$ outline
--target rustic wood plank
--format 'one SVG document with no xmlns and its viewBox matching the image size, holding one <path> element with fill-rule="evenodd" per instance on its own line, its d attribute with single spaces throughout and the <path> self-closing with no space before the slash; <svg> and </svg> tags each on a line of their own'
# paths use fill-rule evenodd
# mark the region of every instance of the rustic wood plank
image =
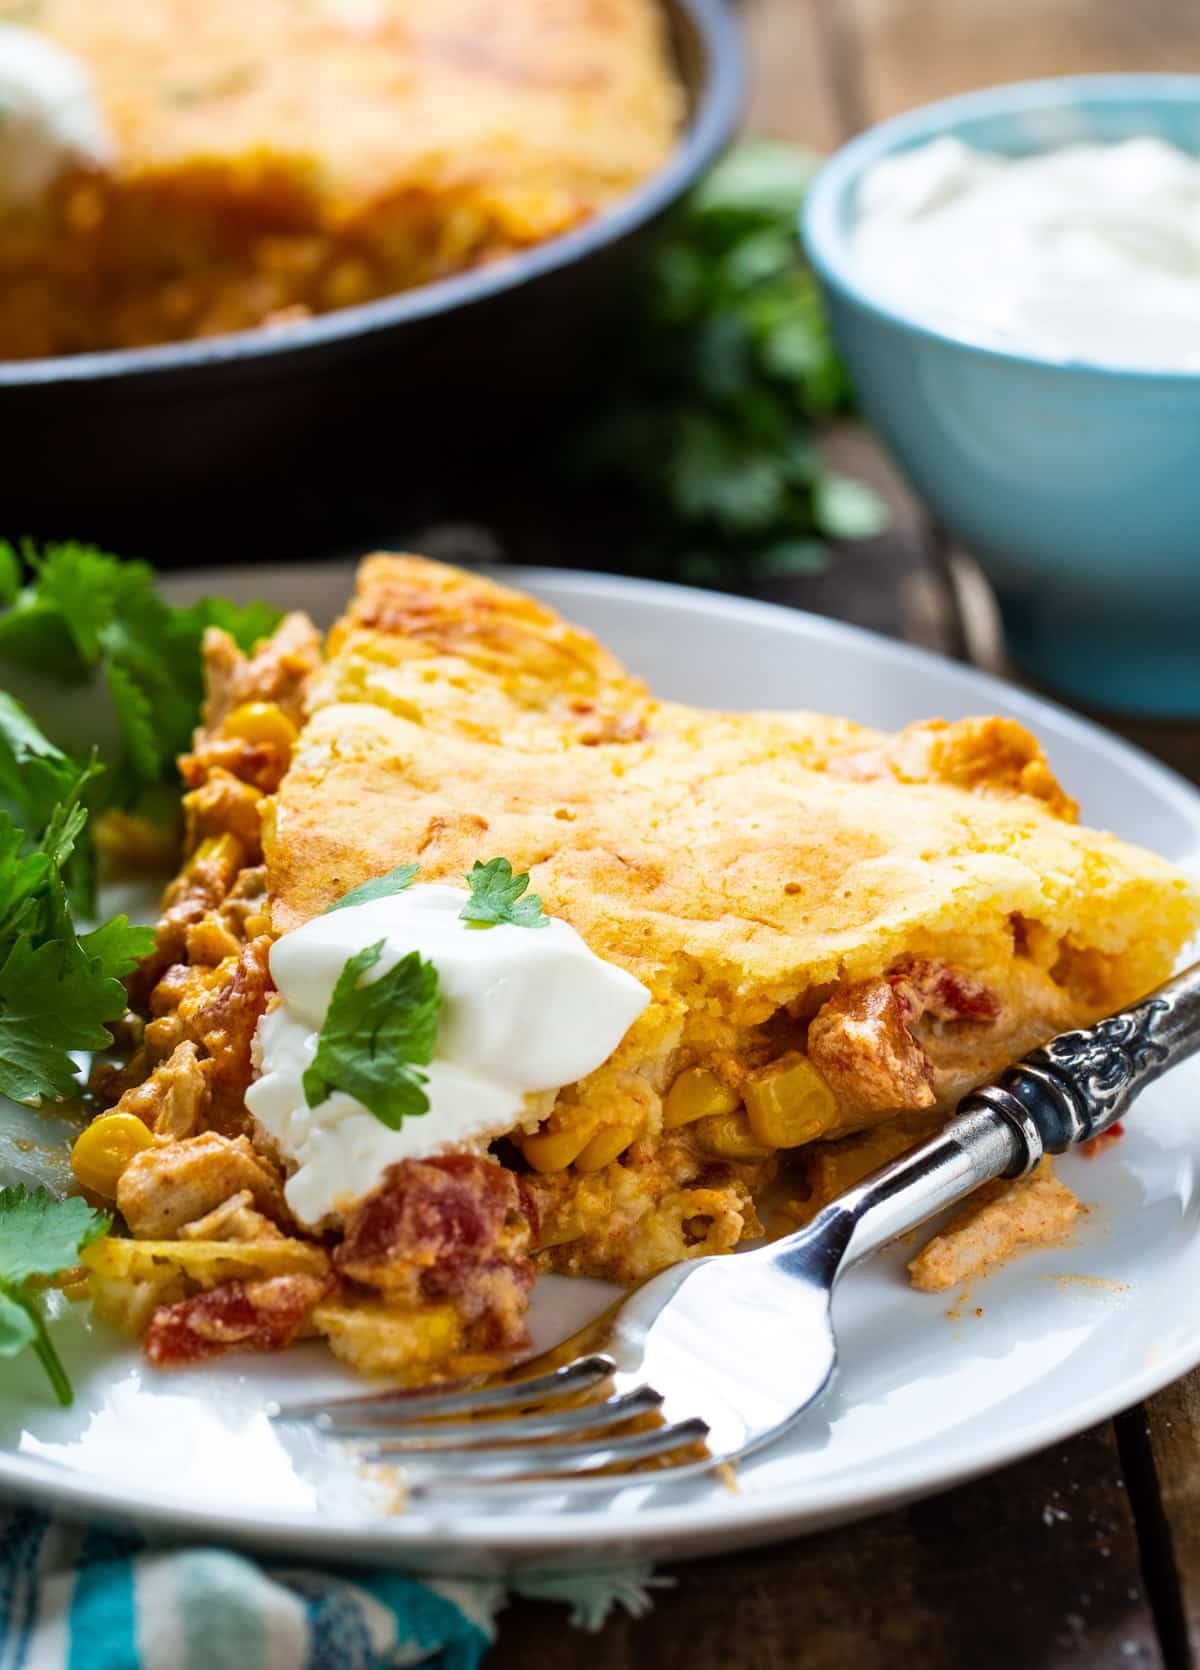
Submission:
<svg viewBox="0 0 1200 1670">
<path fill-rule="evenodd" d="M 1196 1371 L 1149 1400 L 1142 1413 L 1154 1465 L 1162 1523 L 1167 1545 L 1160 1556 L 1172 1568 L 1169 1574 L 1177 1584 L 1180 1629 L 1194 1661 L 1200 1661 L 1200 1371 Z"/>
<path fill-rule="evenodd" d="M 518 1601 L 501 1616 L 499 1643 L 489 1670 L 578 1662 L 596 1670 L 859 1670 L 891 1670 L 919 1663 L 923 1670 L 1080 1670 L 1143 1670 L 1163 1664 L 1142 1589 L 1136 1535 L 1110 1424 L 1068 1443 L 969 1486 L 861 1524 L 768 1549 L 673 1568 L 674 1587 L 655 1591 L 653 1615 L 640 1621 L 619 1614 L 592 1640 L 567 1636 L 561 1607 Z"/>
<path fill-rule="evenodd" d="M 747 114 L 748 130 L 798 142 L 823 153 L 832 149 L 849 133 L 845 110 L 840 106 L 838 77 L 833 71 L 832 30 L 834 23 L 829 0 L 744 0 L 741 10 L 747 48 L 754 71 Z"/>
<path fill-rule="evenodd" d="M 984 85 L 1057 74 L 1137 70 L 1179 71 L 1200 63 L 1200 10 L 1189 0 L 956 0 L 838 0 L 842 19 L 858 41 L 862 120 L 872 121 L 929 100 Z"/>
</svg>

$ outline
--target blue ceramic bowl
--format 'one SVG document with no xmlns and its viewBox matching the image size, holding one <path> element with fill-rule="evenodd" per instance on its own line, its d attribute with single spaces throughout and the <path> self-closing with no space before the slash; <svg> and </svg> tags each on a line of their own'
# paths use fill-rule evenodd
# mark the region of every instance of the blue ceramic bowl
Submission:
<svg viewBox="0 0 1200 1670">
<path fill-rule="evenodd" d="M 970 344 L 874 296 L 869 272 L 858 270 L 850 243 L 859 179 L 877 160 L 948 133 L 991 152 L 1024 154 L 1082 140 L 1112 141 L 1149 134 L 1200 154 L 1200 76 L 1124 75 L 1057 79 L 998 87 L 932 104 L 879 125 L 842 148 L 819 173 L 805 206 L 803 236 L 827 300 L 837 341 L 867 415 L 924 498 L 983 563 L 998 591 L 1011 653 L 1038 679 L 1091 706 L 1166 717 L 1200 717 L 1200 371 L 1137 371 L 1082 361 L 1052 362 L 1029 354 Z"/>
</svg>

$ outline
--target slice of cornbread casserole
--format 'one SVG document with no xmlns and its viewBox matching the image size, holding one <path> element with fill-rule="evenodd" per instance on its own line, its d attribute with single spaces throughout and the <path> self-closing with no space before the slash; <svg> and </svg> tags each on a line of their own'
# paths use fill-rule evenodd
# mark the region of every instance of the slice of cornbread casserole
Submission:
<svg viewBox="0 0 1200 1670">
<path fill-rule="evenodd" d="M 630 1282 L 684 1257 L 729 1250 L 762 1233 L 759 1209 L 773 1184 L 794 1221 L 945 1117 L 965 1091 L 1051 1035 L 1132 1001 L 1167 975 L 1198 917 L 1195 888 L 1161 859 L 1080 826 L 1035 740 L 1012 720 L 917 723 L 892 737 L 808 713 L 712 713 L 657 701 L 596 642 L 526 596 L 415 556 L 374 556 L 361 565 L 356 598 L 319 659 L 315 634 L 295 616 L 247 662 L 212 633 L 206 721 L 187 760 L 190 857 L 165 901 L 157 955 L 132 985 L 132 1005 L 147 1018 L 141 1052 L 107 1089 L 149 1132 L 112 1187 L 132 1238 L 103 1241 L 88 1254 L 100 1305 L 146 1333 L 154 1360 L 175 1361 L 240 1343 L 273 1346 L 315 1328 L 347 1359 L 366 1368 L 424 1375 L 519 1340 L 533 1266 Z M 424 1055 L 426 1109 L 387 1124 L 362 1058 L 336 1076 L 334 1008 L 374 988 L 342 982 L 356 953 L 372 979 L 416 980 L 418 966 L 437 968 L 441 1008 Z M 981 1219 L 989 1258 L 1064 1223 L 1052 1178 Z M 917 1272 L 922 1286 L 971 1265 L 961 1245 Z"/>
</svg>

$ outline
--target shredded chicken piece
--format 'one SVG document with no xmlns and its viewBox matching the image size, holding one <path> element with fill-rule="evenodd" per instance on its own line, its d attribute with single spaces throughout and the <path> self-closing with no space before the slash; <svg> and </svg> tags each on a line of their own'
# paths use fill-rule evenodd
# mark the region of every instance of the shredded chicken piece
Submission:
<svg viewBox="0 0 1200 1670">
<path fill-rule="evenodd" d="M 841 1120 L 852 1129 L 854 1121 L 897 1110 L 919 1110 L 935 1103 L 933 1071 L 925 1053 L 906 1027 L 907 1007 L 890 981 L 880 978 L 837 991 L 819 1010 L 809 1027 L 808 1056 L 837 1098 Z"/>
<path fill-rule="evenodd" d="M 154 1070 L 144 1082 L 126 1091 L 117 1103 L 115 1111 L 134 1115 L 150 1126 L 156 1135 L 178 1139 L 192 1136 L 203 1119 L 210 1099 L 209 1064 L 201 1060 L 195 1044 L 186 1040 L 175 1047 L 167 1061 Z"/>
<path fill-rule="evenodd" d="M 217 1128 L 231 1133 L 245 1130 L 248 1119 L 242 1100 L 251 1078 L 251 1046 L 258 1022 L 265 1009 L 269 992 L 273 989 L 268 964 L 271 939 L 262 935 L 246 944 L 236 959 L 228 959 L 215 970 L 201 969 L 185 970 L 176 1016 L 185 1034 L 195 1040 L 211 1059 L 213 1095 L 211 1122 Z"/>
<path fill-rule="evenodd" d="M 214 730 L 233 709 L 249 701 L 274 701 L 299 728 L 304 718 L 304 703 L 308 680 L 321 664 L 321 638 L 307 616 L 299 612 L 287 615 L 271 638 L 259 645 L 251 657 L 244 656 L 229 633 L 210 627 L 204 636 L 203 653 L 207 695 L 202 714 L 205 729 Z"/>
<path fill-rule="evenodd" d="M 267 1240 L 281 1241 L 287 1239 L 274 1223 L 253 1207 L 254 1196 L 250 1189 L 242 1189 L 204 1216 L 179 1228 L 179 1239 L 184 1240 L 252 1242 L 257 1243 Z"/>
<path fill-rule="evenodd" d="M 200 1219 L 243 1190 L 248 1190 L 257 1209 L 276 1221 L 287 1218 L 278 1174 L 255 1151 L 246 1137 L 231 1139 L 211 1131 L 176 1142 L 147 1149 L 135 1156 L 123 1172 L 118 1185 L 117 1204 L 133 1235 L 139 1239 L 171 1239 L 178 1235 L 183 1226 Z"/>
<path fill-rule="evenodd" d="M 1028 1177 L 985 1185 L 939 1235 L 934 1236 L 908 1266 L 913 1286 L 923 1292 L 940 1292 L 975 1277 L 1022 1249 L 1055 1244 L 1069 1235 L 1080 1206 L 1072 1192 L 1055 1176 L 1048 1156 Z"/>
</svg>

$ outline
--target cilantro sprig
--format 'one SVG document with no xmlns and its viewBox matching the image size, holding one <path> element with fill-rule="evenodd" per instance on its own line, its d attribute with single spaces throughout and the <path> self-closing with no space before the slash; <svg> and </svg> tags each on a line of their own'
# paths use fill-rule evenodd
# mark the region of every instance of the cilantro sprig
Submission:
<svg viewBox="0 0 1200 1670">
<path fill-rule="evenodd" d="M 79 933 L 72 914 L 72 889 L 88 891 L 78 874 L 77 861 L 88 815 L 83 796 L 100 769 L 94 764 L 76 768 L 44 739 L 21 705 L 7 697 L 0 701 L 0 792 L 23 813 L 27 827 L 20 827 L 9 809 L 0 809 L 0 1094 L 33 1105 L 70 1096 L 77 1090 L 77 1068 L 70 1052 L 109 1047 L 109 1025 L 124 1013 L 127 998 L 121 982 L 154 947 L 153 929 L 131 925 L 126 916 L 117 916 L 91 932 Z M 6 763 L 16 772 L 17 783 L 6 781 Z M 61 797 L 50 804 L 49 791 L 56 783 Z"/>
<path fill-rule="evenodd" d="M 476 861 L 466 879 L 471 894 L 459 913 L 460 919 L 480 927 L 505 923 L 528 928 L 544 928 L 550 920 L 543 911 L 541 897 L 527 893 L 530 880 L 528 871 L 514 876 L 510 861 L 502 856 L 484 863 Z"/>
<path fill-rule="evenodd" d="M 400 865 L 381 877 L 370 879 L 351 890 L 327 907 L 326 914 L 336 910 L 357 906 L 400 893 L 409 887 L 418 873 L 420 865 L 414 863 Z"/>
<path fill-rule="evenodd" d="M 870 537 L 885 527 L 886 509 L 867 485 L 829 471 L 813 442 L 815 425 L 851 404 L 850 386 L 832 343 L 816 279 L 804 261 L 797 230 L 799 212 L 817 163 L 810 154 L 775 141 L 747 140 L 733 147 L 675 212 L 641 279 L 635 312 L 604 357 L 606 384 L 592 400 L 597 422 L 567 443 L 574 463 L 609 501 L 615 488 L 636 493 L 644 544 L 633 549 L 635 566 L 705 584 L 819 572 L 829 562 L 830 539 Z"/>
<path fill-rule="evenodd" d="M 436 967 L 414 950 L 374 981 L 364 982 L 363 976 L 378 963 L 387 943 L 382 939 L 348 958 L 335 984 L 314 1058 L 301 1079 L 306 1101 L 312 1108 L 337 1089 L 357 1099 L 388 1128 L 398 1131 L 404 1119 L 428 1113 L 427 1076 L 421 1071 L 433 1058 L 441 1002 Z"/>
<path fill-rule="evenodd" d="M 93 1211 L 82 1198 L 56 1199 L 43 1187 L 30 1192 L 20 1185 L 0 1190 L 0 1357 L 11 1358 L 31 1345 L 43 1366 L 60 1404 L 68 1407 L 73 1401 L 72 1387 L 48 1332 L 37 1289 L 40 1282 L 51 1280 L 76 1264 L 81 1252 L 111 1226 L 107 1213 Z"/>
<path fill-rule="evenodd" d="M 280 613 L 261 602 L 239 607 L 221 599 L 205 598 L 186 608 L 171 607 L 156 593 L 154 572 L 144 563 L 123 560 L 90 545 L 70 542 L 16 548 L 0 540 L 0 660 L 44 676 L 51 670 L 60 683 L 79 686 L 98 673 L 108 686 L 121 744 L 105 780 L 105 802 L 127 807 L 164 781 L 174 782 L 174 758 L 188 747 L 203 693 L 200 647 L 205 628 L 216 625 L 230 632 L 244 651 L 275 628 Z"/>
</svg>

